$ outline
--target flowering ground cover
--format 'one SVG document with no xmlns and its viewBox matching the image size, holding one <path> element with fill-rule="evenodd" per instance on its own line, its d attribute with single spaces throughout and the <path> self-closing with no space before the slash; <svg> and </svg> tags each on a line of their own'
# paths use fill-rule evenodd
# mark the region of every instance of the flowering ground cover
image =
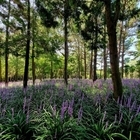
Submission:
<svg viewBox="0 0 140 140">
<path fill-rule="evenodd" d="M 112 88 L 112 84 L 111 80 L 98 80 L 93 84 L 91 80 L 76 80 L 69 80 L 69 84 L 66 88 L 62 80 L 47 80 L 43 82 L 39 83 L 39 82 L 34 86 L 30 85 L 25 92 L 22 88 L 19 83 L 15 87 L 15 83 L 8 88 L 1 86 L 0 91 L 0 140 L 139 140 L 140 138 L 140 79 L 123 79 L 123 89 L 124 93 L 122 98 L 120 102 L 113 99 L 112 95 L 113 93 Z"/>
</svg>

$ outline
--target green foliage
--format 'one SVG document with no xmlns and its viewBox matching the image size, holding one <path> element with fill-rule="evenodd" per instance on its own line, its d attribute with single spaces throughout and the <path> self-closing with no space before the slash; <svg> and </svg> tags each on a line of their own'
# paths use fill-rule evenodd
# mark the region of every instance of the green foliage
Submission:
<svg viewBox="0 0 140 140">
<path fill-rule="evenodd" d="M 6 2 L 6 0 L 1 0 L 0 3 L 1 4 L 7 3 Z"/>
<path fill-rule="evenodd" d="M 6 112 L 6 116 L 4 117 L 7 119 L 2 120 L 1 127 L 2 130 L 0 132 L 0 139 L 3 140 L 20 140 L 31 139 L 33 135 L 34 127 L 33 129 L 32 124 L 30 120 L 26 120 L 28 119 L 26 115 L 27 114 L 24 114 L 21 110 L 16 113 L 15 114 L 13 108 L 11 112 Z"/>
<path fill-rule="evenodd" d="M 103 26 L 104 22 L 101 17 L 103 16 L 101 14 L 99 18 L 99 14 L 103 6 L 103 5 L 104 4 L 95 2 L 91 2 L 88 4 L 83 4 L 82 9 L 84 14 L 85 12 L 85 15 L 83 15 L 81 27 L 81 31 L 80 32 L 83 37 L 83 39 L 87 41 L 89 45 L 89 48 L 93 50 L 94 49 L 99 48 L 104 46 L 105 42 L 104 42 L 102 34 L 103 34 L 103 28 L 100 26 Z M 100 19 L 100 23 L 99 21 Z"/>
<path fill-rule="evenodd" d="M 51 27 L 55 27 L 59 24 L 58 23 L 56 20 L 55 22 L 55 18 L 51 10 L 52 9 L 48 9 L 45 7 L 44 6 L 40 0 L 36 0 L 36 4 L 38 9 L 38 11 L 41 17 L 43 25 L 44 25 L 49 28 Z"/>
<path fill-rule="evenodd" d="M 40 124 L 36 127 L 36 140 L 43 140 L 48 139 L 52 140 L 56 139 L 63 140 L 77 140 L 84 137 L 85 135 L 85 128 L 81 126 L 77 122 L 74 118 L 69 118 L 65 117 L 63 121 L 61 118 L 59 112 L 59 111 L 54 110 L 51 106 L 51 111 L 49 112 L 45 110 L 40 119 L 38 123 Z"/>
</svg>

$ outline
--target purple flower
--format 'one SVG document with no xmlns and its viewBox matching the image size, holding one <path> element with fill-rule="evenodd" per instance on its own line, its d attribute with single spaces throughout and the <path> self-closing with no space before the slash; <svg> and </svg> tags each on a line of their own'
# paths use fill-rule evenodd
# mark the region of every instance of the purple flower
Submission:
<svg viewBox="0 0 140 140">
<path fill-rule="evenodd" d="M 23 112 L 25 112 L 26 108 L 26 102 L 27 104 L 26 96 L 24 97 L 23 108 Z"/>
<path fill-rule="evenodd" d="M 72 100 L 70 103 L 69 103 L 72 108 L 74 104 L 74 96 Z"/>
<path fill-rule="evenodd" d="M 61 120 L 63 120 L 66 109 L 67 111 L 68 105 L 68 101 L 66 101 L 62 103 L 61 112 Z"/>
<path fill-rule="evenodd" d="M 71 118 L 73 113 L 73 108 L 69 105 L 68 109 L 68 113 L 70 116 Z"/>
<path fill-rule="evenodd" d="M 72 102 L 69 102 L 68 110 L 68 114 L 72 117 L 73 113 L 73 110 L 74 98 L 70 101 Z"/>
<path fill-rule="evenodd" d="M 72 90 L 73 86 L 71 83 L 69 86 L 69 90 Z"/>
<path fill-rule="evenodd" d="M 131 105 L 132 95 L 132 93 L 128 99 L 127 106 L 128 107 L 132 106 Z"/>
</svg>

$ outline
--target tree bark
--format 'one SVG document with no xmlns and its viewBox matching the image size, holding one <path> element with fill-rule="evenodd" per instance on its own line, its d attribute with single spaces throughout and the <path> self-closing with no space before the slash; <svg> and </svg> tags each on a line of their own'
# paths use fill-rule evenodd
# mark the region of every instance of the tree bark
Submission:
<svg viewBox="0 0 140 140">
<path fill-rule="evenodd" d="M 5 48 L 5 86 L 8 86 L 8 62 L 9 48 L 9 42 L 8 44 L 9 40 L 9 21 L 11 8 L 11 4 L 10 1 L 12 0 L 9 0 L 8 5 L 8 13 L 7 17 L 6 30 L 6 35 Z"/>
<path fill-rule="evenodd" d="M 32 80 L 33 80 L 33 85 L 35 85 L 35 79 L 37 79 L 35 78 L 35 61 L 34 58 L 35 58 L 35 52 L 34 52 L 34 39 L 33 39 L 33 46 L 32 46 Z M 34 36 L 34 35 L 33 35 Z M 34 38 L 34 37 L 33 38 Z"/>
<path fill-rule="evenodd" d="M 28 19 L 27 32 L 27 39 L 26 50 L 25 63 L 24 72 L 23 87 L 25 90 L 27 87 L 28 77 L 28 73 L 29 69 L 28 71 L 29 63 L 29 57 L 30 43 L 30 0 L 27 1 L 28 8 L 27 15 L 28 15 Z"/>
<path fill-rule="evenodd" d="M 53 61 L 51 59 L 50 64 L 51 68 L 50 66 L 51 69 L 50 70 L 50 78 L 53 79 Z"/>
<path fill-rule="evenodd" d="M 103 55 L 104 59 L 104 80 L 108 79 L 107 78 L 107 59 L 106 46 L 104 49 L 104 57 Z"/>
<path fill-rule="evenodd" d="M 32 44 L 33 42 L 32 47 L 32 80 L 34 86 L 35 84 L 36 77 L 35 74 L 35 25 L 36 27 L 35 22 L 36 18 L 34 10 L 35 10 L 34 8 L 32 13 L 33 13 L 32 17 L 33 15 L 32 28 Z M 35 9 L 35 4 L 34 6 L 35 2 L 33 2 L 33 6 Z"/>
<path fill-rule="evenodd" d="M 122 83 L 119 70 L 119 63 L 118 56 L 117 45 L 116 28 L 117 23 L 120 11 L 120 0 L 116 0 L 116 9 L 115 14 L 113 17 L 111 10 L 111 0 L 106 0 L 105 6 L 106 12 L 107 31 L 108 32 L 109 40 L 110 59 L 111 69 L 112 74 L 113 90 L 113 95 L 116 101 L 119 97 L 121 98 L 123 90 L 122 87 Z"/>
<path fill-rule="evenodd" d="M 97 72 L 96 74 L 97 66 L 97 43 L 98 33 L 98 29 L 97 31 L 98 27 L 97 17 L 95 17 L 95 27 L 96 25 L 95 32 L 95 37 L 94 50 L 94 61 L 93 74 L 93 82 L 97 80 Z"/>
<path fill-rule="evenodd" d="M 97 75 L 96 71 L 97 67 L 97 48 L 95 48 L 94 51 L 94 60 L 93 73 L 93 82 L 97 80 Z"/>
<path fill-rule="evenodd" d="M 123 38 L 122 43 L 122 53 L 121 60 L 122 60 L 121 73 L 122 78 L 124 78 L 124 57 L 125 47 L 125 43 L 124 45 L 125 41 L 125 34 L 123 34 L 123 36 L 122 40 Z"/>
<path fill-rule="evenodd" d="M 68 43 L 67 45 L 68 37 L 67 24 L 68 20 L 67 22 L 68 18 L 68 10 L 67 12 L 68 8 L 67 10 L 67 4 L 68 4 L 67 0 L 65 0 L 64 11 L 64 35 L 65 45 L 64 43 L 65 47 L 65 56 L 64 69 L 64 76 L 65 84 L 68 85 L 68 75 L 67 71 L 68 59 Z"/>
<path fill-rule="evenodd" d="M 120 61 L 121 51 L 122 43 L 122 39 L 123 27 L 123 20 L 120 24 L 120 31 L 119 38 L 118 51 L 118 57 Z"/>
<path fill-rule="evenodd" d="M 103 64 L 103 69 L 104 73 L 103 71 L 104 75 L 103 76 L 105 81 L 107 78 L 107 44 L 104 45 L 103 54 L 103 60 L 104 66 Z M 106 38 L 106 26 L 104 24 L 104 37 L 103 35 L 104 38 L 105 43 L 107 41 Z"/>
</svg>

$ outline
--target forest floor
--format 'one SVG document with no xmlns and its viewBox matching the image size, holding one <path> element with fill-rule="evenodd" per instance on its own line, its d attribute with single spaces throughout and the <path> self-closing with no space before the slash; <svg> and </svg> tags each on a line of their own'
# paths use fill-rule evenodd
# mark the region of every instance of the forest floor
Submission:
<svg viewBox="0 0 140 140">
<path fill-rule="evenodd" d="M 140 79 L 122 79 L 123 87 L 123 99 L 119 102 L 114 100 L 112 95 L 113 95 L 112 81 L 109 79 L 105 81 L 101 79 L 93 83 L 92 80 L 76 79 L 69 79 L 69 83 L 67 87 L 65 85 L 62 79 L 53 79 L 51 80 L 47 79 L 42 81 L 37 80 L 35 86 L 32 85 L 32 81 L 29 81 L 29 85 L 27 89 L 23 90 L 22 86 L 22 82 L 10 82 L 9 87 L 5 87 L 3 82 L 0 85 L 0 140 L 94 140 L 140 140 Z"/>
</svg>

